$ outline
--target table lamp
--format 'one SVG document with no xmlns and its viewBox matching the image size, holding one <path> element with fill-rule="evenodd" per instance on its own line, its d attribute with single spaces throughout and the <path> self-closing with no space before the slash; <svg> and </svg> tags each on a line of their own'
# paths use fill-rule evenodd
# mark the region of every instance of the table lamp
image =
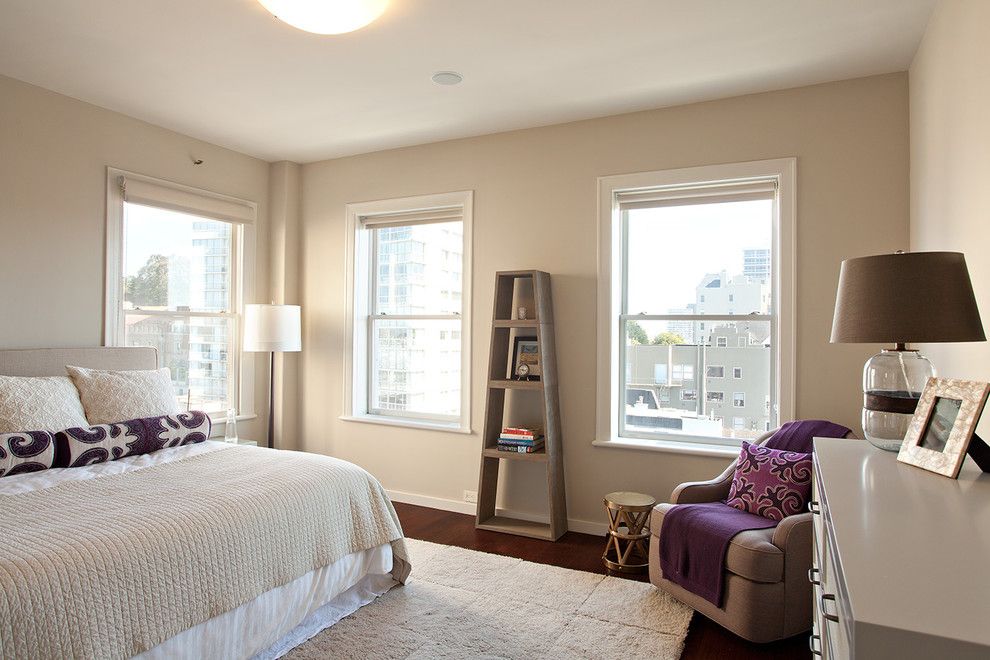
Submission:
<svg viewBox="0 0 990 660">
<path fill-rule="evenodd" d="M 866 361 L 863 378 L 864 400 L 862 424 L 866 439 L 881 449 L 898 452 L 928 378 L 936 375 L 935 367 L 929 359 L 907 346 L 908 342 L 959 342 L 986 340 L 964 255 L 953 252 L 898 253 L 847 259 L 841 264 L 831 337 L 831 343 L 894 343 L 893 348 L 883 350 Z"/>
<path fill-rule="evenodd" d="M 301 308 L 296 305 L 250 304 L 245 306 L 245 325 L 243 347 L 244 352 L 270 352 L 270 380 L 267 447 L 273 447 L 274 425 L 274 407 L 275 385 L 274 354 L 278 352 L 297 352 L 301 350 Z"/>
</svg>

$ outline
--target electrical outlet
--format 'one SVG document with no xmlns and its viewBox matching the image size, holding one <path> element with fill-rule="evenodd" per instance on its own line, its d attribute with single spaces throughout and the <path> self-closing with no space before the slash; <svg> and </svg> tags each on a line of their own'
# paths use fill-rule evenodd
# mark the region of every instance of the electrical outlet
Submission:
<svg viewBox="0 0 990 660">
<path fill-rule="evenodd" d="M 477 503 L 477 491 L 463 490 L 463 498 L 465 502 L 470 503 Z"/>
</svg>

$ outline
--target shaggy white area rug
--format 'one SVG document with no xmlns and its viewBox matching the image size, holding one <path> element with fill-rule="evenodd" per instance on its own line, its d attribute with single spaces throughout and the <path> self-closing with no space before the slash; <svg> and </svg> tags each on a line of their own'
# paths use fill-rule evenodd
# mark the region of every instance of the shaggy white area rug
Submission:
<svg viewBox="0 0 990 660">
<path fill-rule="evenodd" d="M 407 585 L 399 586 L 291 651 L 286 657 L 294 660 L 380 658 L 394 659 L 527 658 L 679 658 L 693 611 L 647 583 L 528 562 L 518 559 L 421 541 L 407 539 L 413 570 Z"/>
</svg>

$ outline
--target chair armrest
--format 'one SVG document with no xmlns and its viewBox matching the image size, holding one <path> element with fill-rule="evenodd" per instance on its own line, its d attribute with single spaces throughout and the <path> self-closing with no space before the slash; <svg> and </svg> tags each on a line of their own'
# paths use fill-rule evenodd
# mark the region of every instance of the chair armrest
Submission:
<svg viewBox="0 0 990 660">
<path fill-rule="evenodd" d="M 671 496 L 671 503 L 676 504 L 716 502 L 724 500 L 728 495 L 735 468 L 735 461 L 722 474 L 712 480 L 682 483 L 675 488 Z"/>
<path fill-rule="evenodd" d="M 775 546 L 786 552 L 788 545 L 797 542 L 804 544 L 809 544 L 812 535 L 813 513 L 806 512 L 789 516 L 780 521 L 774 531 L 771 541 Z"/>
</svg>

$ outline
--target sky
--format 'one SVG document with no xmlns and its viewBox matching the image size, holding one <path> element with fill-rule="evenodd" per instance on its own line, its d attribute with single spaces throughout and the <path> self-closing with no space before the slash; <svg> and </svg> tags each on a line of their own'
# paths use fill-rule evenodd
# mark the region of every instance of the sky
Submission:
<svg viewBox="0 0 990 660">
<path fill-rule="evenodd" d="M 670 309 L 681 308 L 695 301 L 695 288 L 705 274 L 726 271 L 729 277 L 743 273 L 743 250 L 751 248 L 770 248 L 772 229 L 772 200 L 751 201 L 630 210 L 628 224 L 628 245 L 629 313 L 667 314 Z"/>
<path fill-rule="evenodd" d="M 151 255 L 158 254 L 166 256 L 180 255 L 191 256 L 193 221 L 203 221 L 202 218 L 169 210 L 125 203 L 125 229 L 124 276 L 135 275 Z"/>
</svg>

